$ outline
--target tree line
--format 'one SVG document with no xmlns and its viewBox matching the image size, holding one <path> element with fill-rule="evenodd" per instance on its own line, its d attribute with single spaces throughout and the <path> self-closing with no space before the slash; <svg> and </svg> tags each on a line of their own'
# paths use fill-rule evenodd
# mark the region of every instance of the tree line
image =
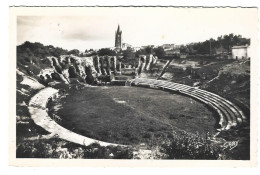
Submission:
<svg viewBox="0 0 260 175">
<path fill-rule="evenodd" d="M 117 56 L 119 55 L 124 57 L 122 58 L 126 60 L 129 59 L 136 59 L 140 55 L 154 54 L 160 59 L 164 58 L 166 54 L 163 47 L 159 47 L 153 48 L 148 46 L 137 51 L 130 50 L 126 50 L 119 52 L 113 50 L 108 48 L 102 48 L 97 51 L 92 50 L 94 49 L 85 50 L 85 53 L 80 52 L 78 49 L 69 50 L 63 49 L 59 47 L 55 47 L 51 45 L 44 46 L 44 45 L 38 42 L 33 43 L 26 41 L 21 45 L 17 46 L 17 58 L 18 62 L 20 62 L 24 64 L 30 62 L 34 62 L 35 64 L 39 64 L 45 61 L 47 56 L 53 56 L 58 57 L 61 55 L 68 55 L 72 54 L 76 56 L 88 56 L 97 55 L 102 56 L 106 55 L 113 56 Z M 210 39 L 203 42 L 189 43 L 191 44 L 183 45 L 179 48 L 181 54 L 193 55 L 200 54 L 215 54 L 219 48 L 228 53 L 230 53 L 233 46 L 243 45 L 250 44 L 250 39 L 245 38 L 240 35 L 235 35 L 231 33 L 231 34 L 220 36 L 216 39 Z"/>
<path fill-rule="evenodd" d="M 187 46 L 182 45 L 180 48 L 180 53 L 185 54 L 193 55 L 198 54 L 213 54 L 217 53 L 217 50 L 220 49 L 228 53 L 230 53 L 233 46 L 246 45 L 246 44 L 250 45 L 250 39 L 244 38 L 240 35 L 228 34 L 230 35 L 223 35 L 216 38 L 218 39 L 212 39 L 212 38 L 203 42 L 192 43 L 185 45 Z"/>
</svg>

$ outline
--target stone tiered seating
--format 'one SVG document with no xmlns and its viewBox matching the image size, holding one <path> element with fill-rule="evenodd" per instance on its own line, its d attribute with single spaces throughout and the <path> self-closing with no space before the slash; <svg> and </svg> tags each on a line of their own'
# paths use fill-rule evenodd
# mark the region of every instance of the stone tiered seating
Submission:
<svg viewBox="0 0 260 175">
<path fill-rule="evenodd" d="M 147 87 L 152 88 L 159 88 L 176 92 L 189 96 L 198 100 L 204 103 L 213 109 L 218 113 L 220 118 L 219 117 L 220 130 L 227 130 L 233 127 L 236 127 L 242 124 L 247 122 L 247 119 L 243 112 L 236 105 L 232 103 L 228 100 L 213 93 L 193 87 L 187 85 L 160 80 L 150 79 L 141 78 L 138 78 L 131 80 L 129 84 L 132 85 Z"/>
<path fill-rule="evenodd" d="M 112 78 L 111 84 L 113 85 L 124 86 L 126 82 L 127 81 L 131 78 L 128 76 L 121 75 L 119 76 L 115 76 L 113 80 Z"/>
</svg>

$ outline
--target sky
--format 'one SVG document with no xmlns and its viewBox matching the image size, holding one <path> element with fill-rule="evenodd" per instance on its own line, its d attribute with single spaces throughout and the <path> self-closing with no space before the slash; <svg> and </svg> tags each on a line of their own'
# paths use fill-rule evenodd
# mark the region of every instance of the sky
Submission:
<svg viewBox="0 0 260 175">
<path fill-rule="evenodd" d="M 247 38 L 252 38 L 255 34 L 257 23 L 257 13 L 256 9 L 248 8 L 117 8 L 99 8 L 95 7 L 76 10 L 67 9 L 60 12 L 54 9 L 50 9 L 47 13 L 39 13 L 22 16 L 17 16 L 17 46 L 26 41 L 35 42 L 39 42 L 45 45 L 52 45 L 56 47 L 61 47 L 68 50 L 77 49 L 84 51 L 91 48 L 96 49 L 110 47 L 114 47 L 115 41 L 115 32 L 119 23 L 122 33 L 123 43 L 127 43 L 137 47 L 147 45 L 178 44 L 187 44 L 193 42 L 204 41 L 211 38 L 215 39 L 219 36 L 231 33 L 239 34 Z"/>
</svg>

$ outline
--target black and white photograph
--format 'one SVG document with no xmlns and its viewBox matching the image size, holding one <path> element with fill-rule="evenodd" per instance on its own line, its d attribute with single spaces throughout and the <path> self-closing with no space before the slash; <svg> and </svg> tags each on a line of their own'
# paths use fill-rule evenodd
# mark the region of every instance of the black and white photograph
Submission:
<svg viewBox="0 0 260 175">
<path fill-rule="evenodd" d="M 257 59 L 257 8 L 227 8 L 143 7 L 48 7 L 12 7 L 14 24 L 12 37 L 15 41 L 13 47 L 15 82 L 15 111 L 10 124 L 15 127 L 13 142 L 15 150 L 12 150 L 14 157 L 17 161 L 25 159 L 31 161 L 28 165 L 36 159 L 49 160 L 72 159 L 162 160 L 217 160 L 221 163 L 227 160 L 242 160 L 241 165 L 256 159 L 256 143 L 255 130 L 257 115 L 252 107 L 253 89 L 255 85 L 252 68 Z"/>
</svg>

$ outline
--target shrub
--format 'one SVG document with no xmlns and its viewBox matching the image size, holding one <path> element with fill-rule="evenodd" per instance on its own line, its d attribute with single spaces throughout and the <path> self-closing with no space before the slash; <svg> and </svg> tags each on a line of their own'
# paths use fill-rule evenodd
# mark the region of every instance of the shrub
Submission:
<svg viewBox="0 0 260 175">
<path fill-rule="evenodd" d="M 109 146 L 106 148 L 110 149 L 114 156 L 113 158 L 116 159 L 132 159 L 133 157 L 133 150 L 130 148 L 123 147 L 117 146 L 118 147 L 110 146 Z"/>
<path fill-rule="evenodd" d="M 145 133 L 143 136 L 143 138 L 151 138 L 152 136 L 152 134 L 150 133 Z"/>
<path fill-rule="evenodd" d="M 194 136 L 190 135 L 185 132 L 182 132 L 180 136 L 176 135 L 172 138 L 170 144 L 165 144 L 162 146 L 166 155 L 167 155 L 167 159 L 202 159 L 213 160 L 218 159 L 219 155 L 222 151 L 217 147 L 212 144 L 207 140 L 201 138 L 198 134 Z"/>
</svg>

